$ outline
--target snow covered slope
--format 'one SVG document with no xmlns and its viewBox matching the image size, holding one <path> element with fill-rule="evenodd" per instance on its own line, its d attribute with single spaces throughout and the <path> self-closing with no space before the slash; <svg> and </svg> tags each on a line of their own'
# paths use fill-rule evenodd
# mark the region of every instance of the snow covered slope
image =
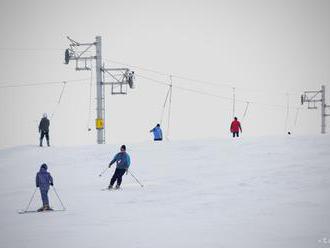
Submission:
<svg viewBox="0 0 330 248">
<path fill-rule="evenodd" d="M 291 248 L 330 247 L 330 237 L 330 136 L 304 137 L 289 136 L 248 139 L 237 139 L 135 144 L 127 144 L 132 163 L 131 169 L 145 185 L 142 189 L 129 174 L 123 177 L 122 191 L 102 191 L 108 184 L 114 168 L 109 169 L 102 178 L 98 176 L 119 149 L 119 145 L 103 145 L 72 147 L 57 147 L 43 148 L 28 146 L 0 150 L 0 247 L 8 248 L 69 247 L 89 248 L 118 247 L 164 248 L 173 247 L 244 247 Z M 43 162 L 47 163 L 54 178 L 55 187 L 68 211 L 62 212 L 42 213 L 19 215 L 16 210 L 25 208 L 35 188 L 34 182 L 35 174 Z M 62 208 L 53 191 L 49 190 L 52 208 Z M 31 205 L 32 210 L 39 207 L 41 203 L 39 191 Z"/>
</svg>

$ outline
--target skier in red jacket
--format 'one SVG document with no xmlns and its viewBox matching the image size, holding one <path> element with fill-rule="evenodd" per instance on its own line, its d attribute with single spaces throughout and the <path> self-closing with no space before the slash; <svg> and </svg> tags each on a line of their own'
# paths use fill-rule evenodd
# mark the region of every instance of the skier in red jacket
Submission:
<svg viewBox="0 0 330 248">
<path fill-rule="evenodd" d="M 234 117 L 234 119 L 231 124 L 230 129 L 231 133 L 233 133 L 233 137 L 239 137 L 239 131 L 243 132 L 242 131 L 241 125 L 240 123 L 237 119 L 237 117 Z"/>
</svg>

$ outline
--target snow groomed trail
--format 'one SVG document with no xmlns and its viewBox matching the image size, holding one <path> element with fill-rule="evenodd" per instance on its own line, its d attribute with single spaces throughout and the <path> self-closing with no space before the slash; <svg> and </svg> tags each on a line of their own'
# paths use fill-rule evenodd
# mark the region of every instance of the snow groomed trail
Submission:
<svg viewBox="0 0 330 248">
<path fill-rule="evenodd" d="M 144 185 L 143 189 L 130 175 L 123 176 L 122 191 L 102 191 L 108 184 L 114 170 L 113 166 L 99 178 L 99 173 L 105 169 L 111 159 L 119 150 L 120 145 L 97 145 L 89 146 L 40 148 L 36 146 L 24 146 L 0 150 L 0 247 L 34 248 L 46 246 L 50 248 L 65 247 L 95 248 L 110 247 L 166 248 L 171 247 L 241 247 L 294 248 L 327 247 L 326 241 L 330 238 L 330 136 L 325 136 L 249 138 L 158 143 L 126 144 L 132 161 L 131 170 Z M 42 163 L 47 163 L 49 170 L 53 176 L 56 189 L 67 210 L 63 212 L 24 214 L 18 214 L 17 211 L 25 208 L 35 188 L 35 175 Z M 61 205 L 52 189 L 49 190 L 50 205 L 55 209 L 61 209 Z M 38 191 L 29 209 L 37 209 L 41 205 L 40 194 Z"/>
</svg>

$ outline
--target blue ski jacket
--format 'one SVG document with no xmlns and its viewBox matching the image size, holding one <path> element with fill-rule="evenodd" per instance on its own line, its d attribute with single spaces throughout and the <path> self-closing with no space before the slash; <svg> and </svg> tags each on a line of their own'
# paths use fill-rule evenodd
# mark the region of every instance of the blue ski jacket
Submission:
<svg viewBox="0 0 330 248">
<path fill-rule="evenodd" d="M 162 140 L 162 131 L 160 127 L 157 126 L 154 128 L 149 132 L 153 132 L 154 138 L 154 140 Z"/>
<path fill-rule="evenodd" d="M 40 169 L 36 176 L 36 187 L 40 187 L 38 188 L 48 190 L 50 185 L 53 185 L 53 179 L 50 173 L 48 172 L 47 171 L 47 165 L 45 164 L 43 164 Z"/>
<path fill-rule="evenodd" d="M 116 162 L 116 168 L 121 169 L 128 169 L 130 165 L 130 157 L 127 152 L 118 152 L 110 163 L 109 166 Z"/>
</svg>

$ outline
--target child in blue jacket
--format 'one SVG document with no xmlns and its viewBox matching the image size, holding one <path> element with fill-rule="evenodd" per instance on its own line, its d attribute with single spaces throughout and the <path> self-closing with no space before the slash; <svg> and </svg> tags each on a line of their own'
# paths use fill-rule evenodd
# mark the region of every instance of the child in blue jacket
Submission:
<svg viewBox="0 0 330 248">
<path fill-rule="evenodd" d="M 157 124 L 156 127 L 155 127 L 151 130 L 149 131 L 153 133 L 154 137 L 154 141 L 162 141 L 163 137 L 162 136 L 162 131 L 160 127 L 160 124 Z"/>
<path fill-rule="evenodd" d="M 53 179 L 51 175 L 47 170 L 48 169 L 46 163 L 42 164 L 39 171 L 36 176 L 36 187 L 39 187 L 43 204 L 43 205 L 38 211 L 52 210 L 49 205 L 48 193 L 50 185 L 53 186 Z"/>
</svg>

